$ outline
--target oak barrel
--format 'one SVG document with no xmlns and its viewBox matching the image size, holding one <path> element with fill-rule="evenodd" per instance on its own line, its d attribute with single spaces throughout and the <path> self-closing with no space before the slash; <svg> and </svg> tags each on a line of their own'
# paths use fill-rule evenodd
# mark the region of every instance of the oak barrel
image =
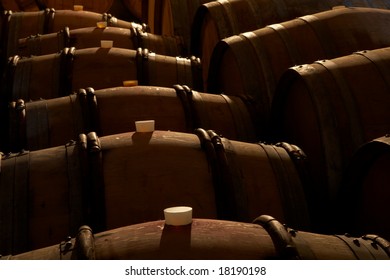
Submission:
<svg viewBox="0 0 390 280">
<path fill-rule="evenodd" d="M 309 228 L 311 219 L 306 206 L 305 190 L 309 187 L 305 173 L 305 154 L 296 146 L 284 142 L 277 145 L 255 144 L 230 140 L 219 136 L 215 132 L 197 129 L 195 134 L 161 131 L 150 133 L 131 132 L 98 138 L 95 133 L 81 134 L 79 142 L 71 142 L 66 145 L 32 152 L 25 151 L 4 156 L 1 163 L 0 186 L 0 219 L 3 225 L 0 229 L 0 251 L 5 254 L 27 251 L 55 244 L 84 224 L 90 225 L 98 232 L 132 224 L 161 219 L 161 210 L 171 206 L 186 205 L 193 207 L 194 217 L 222 219 L 249 222 L 262 213 L 272 214 L 280 220 L 300 228 Z"/>
<path fill-rule="evenodd" d="M 357 239 L 354 235 L 346 234 L 342 235 L 338 234 L 327 234 L 327 235 L 303 231 L 289 227 L 288 225 L 282 224 L 272 216 L 267 215 L 263 215 L 252 221 L 264 227 L 272 238 L 279 259 L 319 260 L 386 260 L 390 258 L 390 243 L 384 238 L 375 234 L 366 234 Z"/>
<path fill-rule="evenodd" d="M 195 218 L 190 225 L 178 227 L 165 225 L 164 220 L 155 221 L 123 227 L 100 233 L 92 234 L 92 228 L 85 226 L 81 227 L 75 238 L 68 240 L 68 247 L 65 241 L 60 244 L 26 253 L 7 257 L 11 260 L 74 260 L 80 259 L 113 260 L 149 260 L 168 259 L 173 260 L 182 259 L 187 260 L 212 259 L 216 260 L 221 259 L 275 259 L 276 253 L 271 238 L 261 226 L 255 224 L 209 219 L 203 219 Z"/>
<path fill-rule="evenodd" d="M 256 136 L 251 114 L 250 105 L 239 97 L 207 94 L 191 90 L 186 86 L 175 85 L 175 88 L 154 87 L 148 86 L 122 87 L 103 89 L 95 91 L 93 88 L 81 89 L 76 93 L 70 96 L 38 101 L 26 102 L 19 100 L 9 105 L 9 145 L 11 151 L 30 150 L 35 150 L 62 145 L 72 139 L 76 139 L 80 133 L 96 132 L 101 136 L 126 132 L 135 130 L 134 121 L 154 119 L 156 123 L 156 130 L 168 130 L 191 133 L 198 127 L 216 130 L 226 138 L 249 142 L 256 142 Z"/>
<path fill-rule="evenodd" d="M 302 65 L 293 67 L 286 71 L 278 84 L 273 106 L 272 126 L 277 137 L 300 146 L 306 153 L 310 159 L 310 170 L 318 181 L 316 185 L 318 189 L 318 202 L 325 203 L 324 209 L 328 208 L 333 205 L 338 196 L 341 180 L 352 156 L 361 145 L 385 134 L 390 130 L 390 94 L 390 47 L 376 50 L 362 51 L 346 56 L 329 60 L 321 60 L 311 64 Z M 325 202 L 328 196 L 331 202 Z M 326 209 L 323 214 L 328 216 Z"/>
<path fill-rule="evenodd" d="M 252 97 L 257 103 L 259 120 L 263 123 L 263 129 L 268 126 L 270 108 L 278 80 L 285 70 L 292 66 L 307 63 L 311 63 L 319 59 L 328 59 L 350 54 L 355 51 L 375 49 L 390 46 L 390 10 L 366 8 L 339 8 L 329 11 L 305 16 L 289 21 L 268 26 L 264 28 L 230 37 L 219 42 L 213 51 L 208 79 L 208 92 L 223 92 L 228 95 L 243 95 Z"/>
<path fill-rule="evenodd" d="M 390 227 L 388 221 L 390 217 L 386 208 L 387 203 L 390 192 L 388 187 L 388 183 L 390 178 L 389 172 L 390 164 L 390 134 L 385 136 L 371 140 L 360 147 L 353 156 L 343 178 L 342 184 L 340 188 L 339 209 L 343 220 L 348 219 L 348 224 L 343 223 L 350 233 L 371 232 L 375 232 L 388 239 L 390 238 Z"/>
<path fill-rule="evenodd" d="M 130 50 L 118 48 L 91 48 L 76 50 L 72 48 L 66 48 L 60 53 L 24 58 L 17 56 L 11 57 L 8 64 L 7 74 L 4 83 L 6 87 L 2 94 L 3 100 L 15 101 L 19 99 L 27 100 L 48 99 L 68 95 L 81 88 L 91 87 L 98 89 L 122 86 L 124 81 L 137 80 L 139 85 L 150 85 L 170 87 L 176 84 L 184 84 L 197 90 L 202 87 L 200 68 L 200 60 L 193 57 L 186 58 L 158 55 L 146 49 Z"/>
<path fill-rule="evenodd" d="M 188 260 L 199 259 L 203 260 L 214 259 L 224 260 L 229 259 L 239 260 L 258 259 L 264 260 L 277 259 L 314 260 L 388 260 L 390 256 L 390 243 L 385 239 L 376 235 L 365 235 L 359 238 L 342 235 L 325 235 L 295 230 L 283 225 L 271 216 L 263 215 L 258 218 L 252 223 L 246 223 L 208 219 L 194 219 L 190 225 L 177 227 L 167 225 L 162 221 L 156 221 L 129 226 L 95 234 L 89 226 L 81 226 L 74 238 L 67 239 L 57 245 L 13 256 L 7 256 L 2 259 L 17 260 L 86 260 L 126 260 L 165 259 L 174 260 L 181 259 Z M 261 275 L 267 272 L 265 267 L 257 267 L 252 270 L 253 275 Z M 131 275 L 138 275 L 137 271 L 130 266 L 127 271 Z"/>
<path fill-rule="evenodd" d="M 292 0 L 283 0 L 279 1 L 269 0 L 225 0 L 221 1 L 213 1 L 203 4 L 198 8 L 193 21 L 191 32 L 191 54 L 198 56 L 202 59 L 202 64 L 204 79 L 206 81 L 211 56 L 214 48 L 218 42 L 226 38 L 237 34 L 262 28 L 268 25 L 291 20 L 297 17 L 308 15 L 332 9 L 333 7 L 343 5 L 349 7 L 366 7 L 386 9 L 390 9 L 390 1 L 382 0 L 373 0 L 369 1 L 355 0 Z"/>
<path fill-rule="evenodd" d="M 135 50 L 139 48 L 145 48 L 160 55 L 179 56 L 184 54 L 184 46 L 182 40 L 178 37 L 165 36 L 161 35 L 157 35 L 146 32 L 145 26 L 133 23 L 131 29 L 115 27 L 100 28 L 94 27 L 88 27 L 71 30 L 67 27 L 57 33 L 32 35 L 18 40 L 18 44 L 15 50 L 8 50 L 11 52 L 7 55 L 18 55 L 22 57 L 35 56 L 56 53 L 61 51 L 65 48 L 75 47 L 77 49 L 82 49 L 100 46 L 100 40 L 112 40 L 115 47 Z"/>
</svg>

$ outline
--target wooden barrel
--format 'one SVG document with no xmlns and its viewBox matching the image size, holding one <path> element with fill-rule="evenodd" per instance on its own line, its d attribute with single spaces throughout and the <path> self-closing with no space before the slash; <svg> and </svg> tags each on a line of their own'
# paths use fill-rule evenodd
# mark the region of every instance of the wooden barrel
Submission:
<svg viewBox="0 0 390 280">
<path fill-rule="evenodd" d="M 271 216 L 267 215 L 262 215 L 254 220 L 254 223 L 259 224 L 265 228 L 272 239 L 279 258 L 283 259 L 318 260 L 352 260 L 359 259 L 361 260 L 390 259 L 390 243 L 385 239 L 380 236 L 372 234 L 364 235 L 360 238 L 356 238 L 348 234 L 342 235 L 325 235 L 309 232 L 294 229 L 282 224 L 277 220 Z"/>
<path fill-rule="evenodd" d="M 270 213 L 282 221 L 303 229 L 311 226 L 304 192 L 306 181 L 304 177 L 305 154 L 297 147 L 283 142 L 277 145 L 256 144 L 234 141 L 218 136 L 215 132 L 198 129 L 195 134 L 158 131 L 151 133 L 134 132 L 107 136 L 98 138 L 95 133 L 82 134 L 79 141 L 53 148 L 4 156 L 1 163 L 0 194 L 2 201 L 0 216 L 3 225 L 0 229 L 0 251 L 5 254 L 27 251 L 55 244 L 84 224 L 89 224 L 98 232 L 132 224 L 161 219 L 163 208 L 180 205 L 187 205 L 193 208 L 194 218 L 214 218 L 250 222 L 260 213 Z"/>
<path fill-rule="evenodd" d="M 92 0 L 42 0 L 38 0 L 35 2 L 39 2 L 42 7 L 48 8 L 52 8 L 60 10 L 72 10 L 74 9 L 74 5 L 81 5 L 83 6 L 83 10 L 88 11 L 99 13 L 104 13 L 109 11 L 114 1 L 115 0 L 98 0 L 100 1 Z"/>
<path fill-rule="evenodd" d="M 211 61 L 208 79 L 208 92 L 223 92 L 228 95 L 244 95 L 252 97 L 257 103 L 259 119 L 263 124 L 263 129 L 268 126 L 270 108 L 275 91 L 276 85 L 283 72 L 292 66 L 312 62 L 319 59 L 332 58 L 350 54 L 363 49 L 373 49 L 390 46 L 390 30 L 388 26 L 390 22 L 390 11 L 382 9 L 362 8 L 341 8 L 306 16 L 289 21 L 272 25 L 255 31 L 243 33 L 220 41 L 214 50 Z"/>
<path fill-rule="evenodd" d="M 127 0 L 123 0 L 128 9 L 141 19 L 141 22 L 147 23 L 152 33 L 173 36 L 181 36 L 186 44 L 188 53 L 189 55 L 191 34 L 191 28 L 194 16 L 199 6 L 210 1 L 211 0 L 157 0 L 149 1 L 151 0 L 143 1 L 139 0 L 135 1 Z"/>
<path fill-rule="evenodd" d="M 169 259 L 173 260 L 182 259 L 187 260 L 226 259 L 275 259 L 276 253 L 271 238 L 261 226 L 255 224 L 209 219 L 194 218 L 191 225 L 178 227 L 166 225 L 163 220 L 150 222 L 119 228 L 101 233 L 93 234 L 91 228 L 86 226 L 81 227 L 75 238 L 69 239 L 66 247 L 66 242 L 53 246 L 13 256 L 2 257 L 12 260 L 60 260 L 90 259 L 103 260 L 148 260 Z M 86 254 L 82 251 L 91 252 Z"/>
<path fill-rule="evenodd" d="M 168 130 L 191 133 L 197 128 L 213 129 L 230 139 L 256 143 L 256 136 L 251 114 L 250 105 L 239 97 L 207 94 L 194 91 L 185 86 L 178 85 L 172 88 L 138 86 L 134 87 L 120 87 L 94 91 L 92 88 L 82 89 L 70 96 L 31 102 L 26 102 L 19 100 L 10 104 L 9 125 L 9 146 L 11 151 L 30 150 L 36 150 L 63 145 L 71 139 L 77 139 L 79 134 L 94 131 L 103 136 L 131 131 L 135 131 L 135 121 L 139 120 L 155 119 L 157 130 Z"/>
<path fill-rule="evenodd" d="M 184 54 L 184 46 L 181 38 L 153 34 L 147 33 L 144 26 L 137 24 L 133 24 L 133 28 L 129 29 L 114 27 L 101 28 L 93 27 L 89 27 L 71 30 L 67 27 L 57 33 L 32 35 L 26 38 L 19 39 L 17 48 L 7 56 L 18 55 L 22 57 L 27 57 L 32 55 L 36 56 L 60 52 L 65 48 L 75 47 L 77 49 L 82 49 L 100 46 L 100 40 L 112 40 L 115 47 L 136 50 L 139 48 L 145 48 L 160 55 L 179 56 Z"/>
<path fill-rule="evenodd" d="M 347 218 L 349 223 L 343 225 L 352 233 L 358 233 L 364 231 L 375 232 L 388 239 L 390 238 L 390 225 L 386 222 L 390 217 L 388 213 L 383 207 L 386 205 L 389 192 L 387 183 L 390 178 L 389 172 L 390 162 L 390 138 L 388 135 L 375 139 L 361 146 L 352 158 L 347 171 L 344 176 L 340 192 L 339 210 L 342 217 Z"/>
<path fill-rule="evenodd" d="M 213 1 L 202 5 L 198 8 L 194 18 L 191 33 L 191 53 L 202 59 L 202 64 L 204 81 L 206 81 L 211 56 L 213 50 L 219 41 L 237 34 L 262 28 L 268 25 L 291 20 L 297 17 L 313 14 L 323 11 L 330 10 L 335 6 L 343 5 L 351 7 L 369 7 L 385 9 L 390 9 L 390 1 L 378 0 L 367 1 L 357 0 L 300 0 L 288 1 L 284 0 L 280 1 L 268 0 L 224 0 L 222 1 Z"/>
<path fill-rule="evenodd" d="M 91 87 L 98 89 L 122 86 L 124 81 L 137 80 L 139 85 L 152 85 L 170 87 L 176 84 L 185 84 L 196 90 L 202 87 L 200 68 L 200 61 L 193 57 L 189 59 L 185 58 L 158 55 L 145 49 L 130 50 L 112 47 L 114 48 L 91 48 L 76 50 L 72 48 L 66 48 L 61 53 L 25 58 L 15 56 L 10 59 L 4 84 L 8 87 L 3 93 L 3 98 L 12 101 L 20 99 L 27 100 L 48 99 L 68 95 L 81 88 Z"/>
<path fill-rule="evenodd" d="M 1 259 L 18 260 L 138 260 L 180 259 L 189 260 L 198 259 L 205 260 L 212 259 L 225 260 L 260 259 L 264 260 L 279 259 L 322 260 L 388 260 L 390 256 L 390 243 L 382 237 L 375 235 L 365 235 L 359 238 L 339 235 L 324 235 L 308 232 L 298 231 L 285 227 L 272 217 L 263 215 L 255 220 L 255 224 L 209 219 L 194 219 L 190 225 L 177 227 L 167 225 L 162 221 L 156 221 L 119 228 L 101 233 L 94 234 L 89 226 L 81 226 L 74 239 L 70 238 L 57 245 L 13 256 L 6 256 Z M 266 272 L 266 268 L 259 267 L 252 273 L 260 275 Z M 129 275 L 136 275 L 136 271 L 129 269 Z"/>
<path fill-rule="evenodd" d="M 1 30 L 1 45 L 2 59 L 4 60 L 9 59 L 7 55 L 17 48 L 19 39 L 25 38 L 31 35 L 52 33 L 61 31 L 66 27 L 73 29 L 96 26 L 96 23 L 100 21 L 106 21 L 108 26 L 120 27 L 129 29 L 133 27 L 133 23 L 121 20 L 118 19 L 109 14 L 102 14 L 86 11 L 61 10 L 47 9 L 46 10 L 33 12 L 18 12 L 14 13 L 10 11 L 6 11 L 2 16 Z"/>
<path fill-rule="evenodd" d="M 24 11 L 28 12 L 32 11 L 36 11 L 40 10 L 41 7 L 37 4 L 35 0 L 1 0 L 0 3 L 0 10 L 2 11 L 6 10 L 17 11 Z"/>
<path fill-rule="evenodd" d="M 359 147 L 372 139 L 380 137 L 390 131 L 390 94 L 390 48 L 358 52 L 354 54 L 330 60 L 323 60 L 310 64 L 293 67 L 286 71 L 279 82 L 274 101 L 272 126 L 279 139 L 300 145 L 310 159 L 310 168 L 312 173 L 318 181 L 316 185 L 318 189 L 318 204 L 324 203 L 324 215 L 328 215 L 326 209 L 333 205 L 338 195 L 342 176 L 350 162 L 352 156 Z M 331 202 L 327 203 L 325 197 L 329 197 Z"/>
</svg>

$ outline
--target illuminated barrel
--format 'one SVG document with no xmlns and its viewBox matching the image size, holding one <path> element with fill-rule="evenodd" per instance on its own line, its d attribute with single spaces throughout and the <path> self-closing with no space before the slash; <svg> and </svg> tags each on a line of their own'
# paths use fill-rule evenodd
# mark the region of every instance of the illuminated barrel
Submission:
<svg viewBox="0 0 390 280">
<path fill-rule="evenodd" d="M 66 48 L 60 53 L 24 58 L 17 56 L 10 58 L 4 83 L 7 88 L 3 93 L 2 99 L 13 101 L 20 99 L 27 100 L 48 99 L 68 95 L 81 88 L 91 87 L 98 89 L 122 86 L 124 81 L 132 81 L 136 80 L 139 85 L 149 85 L 170 87 L 176 84 L 183 84 L 198 90 L 202 86 L 200 68 L 200 60 L 193 57 L 189 58 L 174 57 L 159 55 L 146 49 L 129 50 L 118 48 L 91 48 L 76 50 L 72 48 Z"/>
<path fill-rule="evenodd" d="M 305 190 L 310 187 L 305 171 L 305 155 L 298 147 L 284 143 L 269 145 L 234 141 L 218 136 L 215 132 L 198 129 L 195 134 L 162 131 L 122 133 L 98 138 L 95 133 L 81 134 L 79 142 L 71 142 L 66 145 L 42 150 L 5 155 L 1 161 L 0 194 L 1 199 L 0 218 L 2 222 L 0 248 L 2 254 L 13 254 L 52 245 L 75 232 L 81 225 L 88 224 L 98 232 L 133 224 L 162 219 L 162 209 L 178 205 L 192 206 L 194 218 L 208 218 L 250 222 L 260 213 L 270 213 L 282 221 L 303 229 L 310 227 L 310 217 L 306 204 Z"/>
<path fill-rule="evenodd" d="M 100 233 L 94 234 L 89 226 L 81 226 L 75 238 L 70 238 L 57 245 L 13 256 L 7 256 L 2 259 L 17 260 L 137 260 L 176 260 L 180 259 L 189 260 L 197 259 L 204 260 L 214 259 L 221 260 L 247 260 L 251 259 L 272 260 L 278 259 L 313 260 L 388 260 L 390 256 L 390 242 L 376 235 L 365 235 L 359 238 L 342 235 L 325 235 L 295 230 L 283 225 L 272 217 L 263 215 L 255 220 L 255 224 L 209 219 L 194 219 L 190 225 L 180 226 L 171 226 L 164 224 L 164 221 L 156 221 L 124 227 Z M 264 275 L 268 272 L 266 267 L 257 266 L 249 268 L 241 268 L 243 274 Z M 137 271 L 131 266 L 125 270 L 130 275 L 137 275 Z M 225 271 L 219 271 L 222 275 Z"/>
<path fill-rule="evenodd" d="M 9 141 L 8 145 L 12 151 L 29 150 L 35 150 L 62 145 L 72 139 L 77 139 L 80 133 L 94 131 L 102 136 L 136 130 L 134 123 L 138 120 L 155 120 L 157 130 L 168 130 L 191 133 L 198 127 L 216 130 L 226 138 L 249 142 L 257 142 L 249 103 L 239 97 L 207 94 L 194 91 L 185 86 L 178 85 L 173 88 L 139 86 L 111 88 L 94 91 L 92 88 L 82 89 L 70 96 L 38 101 L 26 102 L 19 100 L 9 105 Z"/>
<path fill-rule="evenodd" d="M 57 245 L 18 255 L 5 257 L 2 259 L 19 260 L 35 259 L 46 260 L 98 259 L 96 260 L 157 259 L 273 259 L 277 256 L 271 238 L 260 225 L 228 221 L 195 218 L 190 225 L 180 227 L 165 225 L 163 220 L 150 222 L 128 226 L 100 233 L 92 234 L 92 229 L 86 226 L 81 227 L 76 237 L 63 242 Z"/>
</svg>

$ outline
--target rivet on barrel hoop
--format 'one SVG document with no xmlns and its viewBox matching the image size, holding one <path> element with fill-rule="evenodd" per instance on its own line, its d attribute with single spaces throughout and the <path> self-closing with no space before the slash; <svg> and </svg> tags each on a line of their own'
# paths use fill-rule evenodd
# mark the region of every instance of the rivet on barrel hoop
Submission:
<svg viewBox="0 0 390 280">
<path fill-rule="evenodd" d="M 92 153 L 99 152 L 101 151 L 101 148 L 100 141 L 96 133 L 97 132 L 89 132 L 87 136 L 87 143 L 88 151 Z"/>
</svg>

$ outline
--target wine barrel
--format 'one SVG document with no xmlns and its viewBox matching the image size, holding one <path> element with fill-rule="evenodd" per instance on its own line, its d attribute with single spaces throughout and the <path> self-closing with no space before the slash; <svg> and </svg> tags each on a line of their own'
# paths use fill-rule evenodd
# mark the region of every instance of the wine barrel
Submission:
<svg viewBox="0 0 390 280">
<path fill-rule="evenodd" d="M 255 144 L 230 140 L 219 136 L 215 132 L 198 129 L 195 134 L 160 131 L 149 133 L 131 132 L 98 138 L 94 132 L 80 135 L 80 140 L 66 145 L 37 151 L 6 155 L 1 161 L 0 192 L 2 199 L 0 211 L 1 229 L 0 251 L 5 254 L 27 251 L 55 244 L 84 224 L 89 224 L 98 232 L 132 224 L 161 219 L 162 209 L 178 205 L 187 205 L 193 208 L 194 218 L 213 218 L 249 222 L 260 213 L 270 213 L 282 221 L 301 228 L 310 228 L 310 219 L 306 205 L 304 169 L 305 160 L 303 152 L 296 146 L 283 143 L 277 145 Z"/>
<path fill-rule="evenodd" d="M 15 11 L 26 11 L 24 12 L 36 11 L 40 10 L 40 6 L 37 4 L 35 0 L 1 0 L 0 3 L 0 11 L 8 10 Z"/>
<path fill-rule="evenodd" d="M 388 239 L 390 238 L 390 225 L 386 222 L 389 218 L 389 214 L 384 208 L 387 202 L 389 191 L 387 187 L 387 183 L 390 178 L 389 172 L 390 162 L 390 135 L 387 135 L 368 142 L 361 146 L 353 156 L 343 179 L 340 192 L 339 210 L 343 217 L 348 218 L 348 223 L 343 225 L 352 233 L 356 233 L 364 231 L 375 232 Z"/>
<path fill-rule="evenodd" d="M 365 1 L 359 0 L 300 0 L 288 1 L 284 0 L 280 1 L 268 0 L 224 0 L 222 1 L 213 1 L 202 5 L 198 8 L 194 18 L 191 33 L 191 53 L 202 59 L 203 75 L 205 81 L 207 80 L 208 70 L 212 53 L 217 43 L 225 38 L 245 32 L 259 29 L 271 24 L 278 23 L 291 20 L 297 17 L 313 14 L 323 11 L 330 10 L 335 6 L 344 5 L 350 7 L 368 7 L 386 9 L 390 9 L 390 1 L 378 0 Z"/>
<path fill-rule="evenodd" d="M 198 7 L 205 3 L 212 1 L 208 0 L 163 0 L 143 1 L 139 0 L 135 1 L 128 0 L 124 0 L 125 4 L 132 13 L 142 20 L 141 22 L 147 23 L 152 33 L 173 36 L 181 36 L 183 39 L 187 48 L 188 55 L 190 52 L 191 28 L 194 16 Z"/>
<path fill-rule="evenodd" d="M 177 227 L 164 224 L 163 220 L 128 226 L 96 234 L 92 234 L 91 228 L 86 226 L 81 227 L 76 237 L 57 245 L 13 256 L 8 256 L 7 259 L 14 260 L 73 260 L 77 259 L 102 260 L 147 260 L 170 259 L 174 260 L 181 259 L 187 260 L 202 259 L 225 259 L 275 259 L 276 253 L 271 238 L 261 226 L 255 224 L 209 219 L 203 219 L 195 218 L 190 225 Z M 111 251 L 107 246 L 112 247 Z"/>
<path fill-rule="evenodd" d="M 279 82 L 274 101 L 273 108 L 272 126 L 278 138 L 299 145 L 306 153 L 310 159 L 310 170 L 318 180 L 316 184 L 319 192 L 318 203 L 324 202 L 324 215 L 328 215 L 326 209 L 333 205 L 338 195 L 342 177 L 351 160 L 352 156 L 361 145 L 390 131 L 390 94 L 390 47 L 376 50 L 358 52 L 354 54 L 330 60 L 321 60 L 314 63 L 293 67 L 286 71 Z M 325 202 L 327 196 L 331 202 Z"/>
<path fill-rule="evenodd" d="M 10 104 L 9 145 L 13 152 L 23 149 L 30 151 L 63 145 L 71 139 L 77 139 L 79 134 L 94 131 L 103 136 L 136 130 L 134 122 L 141 119 L 155 119 L 157 130 L 171 130 L 191 133 L 198 127 L 216 130 L 229 139 L 251 142 L 257 142 L 249 104 L 238 97 L 229 97 L 222 94 L 214 95 L 193 91 L 187 87 L 178 85 L 172 88 L 138 86 L 134 87 L 121 87 L 105 89 L 95 91 L 91 88 L 79 90 L 77 94 L 53 99 L 30 102 L 19 100 Z"/>
<path fill-rule="evenodd" d="M 380 236 L 372 234 L 363 235 L 359 238 L 355 238 L 349 234 L 341 235 L 326 235 L 296 230 L 280 223 L 280 222 L 271 216 L 267 215 L 263 215 L 252 221 L 264 227 L 272 238 L 278 257 L 282 259 L 321 260 L 371 260 L 380 259 L 384 260 L 390 258 L 390 244 L 387 240 Z"/>
<path fill-rule="evenodd" d="M 41 5 L 43 7 L 48 8 L 52 8 L 60 10 L 72 10 L 74 9 L 74 5 L 81 5 L 83 6 L 83 10 L 88 11 L 99 13 L 103 13 L 108 12 L 113 4 L 114 0 L 98 0 L 100 1 L 92 0 L 59 0 L 37 0 Z"/>
<path fill-rule="evenodd" d="M 49 9 L 44 9 L 46 10 L 33 12 L 18 12 L 14 13 L 10 11 L 6 11 L 2 16 L 1 30 L 1 45 L 2 59 L 7 61 L 9 55 L 17 48 L 19 39 L 25 38 L 31 35 L 52 33 L 61 31 L 66 27 L 73 29 L 96 26 L 96 23 L 100 21 L 106 21 L 108 26 L 127 28 L 129 29 L 133 27 L 133 23 L 117 19 L 110 14 L 102 14 L 86 11 L 61 10 Z"/>
<path fill-rule="evenodd" d="M 57 33 L 32 35 L 18 40 L 18 45 L 15 50 L 10 50 L 9 56 L 18 55 L 22 57 L 36 56 L 50 54 L 59 52 L 66 48 L 74 47 L 77 49 L 82 49 L 100 46 L 100 40 L 112 40 L 115 47 L 136 50 L 139 48 L 145 48 L 160 55 L 175 56 L 179 56 L 184 55 L 184 46 L 182 40 L 178 37 L 172 37 L 147 33 L 144 25 L 134 24 L 131 29 L 127 29 L 116 27 L 99 28 L 95 27 L 87 27 L 79 29 L 75 29 L 71 30 L 67 27 Z"/>
<path fill-rule="evenodd" d="M 185 58 L 158 55 L 145 49 L 130 50 L 112 47 L 114 48 L 91 48 L 76 50 L 72 48 L 65 48 L 61 53 L 25 58 L 15 56 L 10 59 L 4 84 L 8 87 L 3 91 L 3 99 L 14 101 L 20 99 L 27 100 L 48 99 L 68 95 L 81 88 L 91 87 L 98 89 L 121 86 L 125 80 L 138 80 L 138 84 L 170 87 L 175 84 L 185 84 L 197 90 L 202 87 L 200 68 L 200 61 L 193 57 L 189 59 Z"/>
<path fill-rule="evenodd" d="M 89 226 L 81 226 L 75 238 L 70 238 L 57 245 L 13 256 L 7 256 L 2 259 L 17 260 L 146 260 L 197 259 L 206 260 L 210 259 L 237 260 L 260 259 L 265 260 L 275 259 L 326 260 L 388 260 L 390 256 L 390 243 L 382 237 L 375 235 L 365 235 L 360 238 L 337 235 L 324 235 L 294 230 L 286 227 L 272 217 L 264 215 L 256 219 L 254 223 L 246 223 L 208 219 L 194 219 L 190 225 L 177 227 L 168 225 L 161 221 L 156 221 L 123 227 L 100 233 L 94 234 Z M 258 267 L 253 273 L 261 274 L 262 267 Z M 129 273 L 136 273 L 130 269 L 129 268 Z"/>
<path fill-rule="evenodd" d="M 228 95 L 244 95 L 252 97 L 257 103 L 259 119 L 263 124 L 263 129 L 269 125 L 270 109 L 277 82 L 285 70 L 292 66 L 312 62 L 319 59 L 328 59 L 350 54 L 355 51 L 375 49 L 390 46 L 390 29 L 386 27 L 390 24 L 390 10 L 365 8 L 341 8 L 305 16 L 289 21 L 273 25 L 253 31 L 230 37 L 219 42 L 215 48 L 211 60 L 208 79 L 207 92 L 223 92 Z"/>
</svg>

